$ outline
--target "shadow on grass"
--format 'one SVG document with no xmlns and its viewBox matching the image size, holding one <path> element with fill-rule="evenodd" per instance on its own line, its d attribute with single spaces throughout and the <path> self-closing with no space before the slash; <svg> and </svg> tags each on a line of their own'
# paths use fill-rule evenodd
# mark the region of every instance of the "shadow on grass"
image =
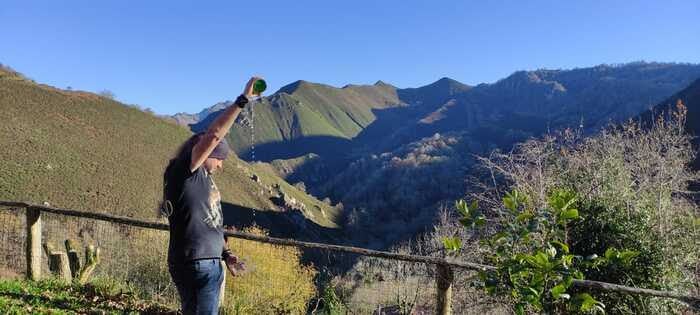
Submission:
<svg viewBox="0 0 700 315">
<path fill-rule="evenodd" d="M 324 227 L 305 217 L 304 214 L 297 210 L 283 211 L 285 212 L 268 210 L 262 211 L 226 202 L 222 202 L 222 208 L 224 219 L 224 225 L 233 227 L 240 230 L 253 226 L 258 226 L 268 231 L 271 237 L 283 238 L 314 242 L 327 242 L 338 241 L 340 238 L 340 232 L 336 229 Z"/>
</svg>

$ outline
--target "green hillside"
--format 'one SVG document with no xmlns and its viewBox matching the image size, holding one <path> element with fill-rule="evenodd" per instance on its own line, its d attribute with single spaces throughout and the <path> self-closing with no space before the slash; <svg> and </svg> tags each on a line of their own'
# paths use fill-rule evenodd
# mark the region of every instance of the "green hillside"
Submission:
<svg viewBox="0 0 700 315">
<path fill-rule="evenodd" d="M 349 138 L 353 137 L 375 119 L 372 109 L 391 107 L 400 103 L 395 88 L 389 85 L 379 83 L 373 86 L 361 85 L 349 85 L 340 89 L 321 84 L 316 84 L 304 81 L 298 81 L 280 90 L 287 93 L 325 118 L 330 124 Z"/>
<path fill-rule="evenodd" d="M 251 148 L 254 144 L 256 159 L 269 160 L 280 158 L 286 159 L 310 153 L 325 154 L 346 151 L 350 140 L 376 119 L 374 110 L 400 106 L 396 88 L 381 82 L 374 85 L 350 85 L 340 88 L 303 81 L 298 81 L 282 88 L 276 93 L 252 105 L 254 112 L 251 118 L 251 113 L 246 109 L 232 129 L 229 138 L 236 151 L 245 159 L 251 160 L 252 156 Z M 196 131 L 203 130 L 217 115 L 213 114 L 191 127 Z"/>
<path fill-rule="evenodd" d="M 192 134 L 188 129 L 110 99 L 86 92 L 61 90 L 35 83 L 8 69 L 1 69 L 0 77 L 0 147 L 0 199 L 42 203 L 47 202 L 53 206 L 98 211 L 149 219 L 156 218 L 156 210 L 162 191 L 162 170 L 181 143 Z M 249 209 L 277 211 L 282 209 L 272 201 L 280 193 L 266 188 L 277 185 L 283 187 L 284 193 L 304 202 L 307 214 L 317 224 L 328 227 L 336 227 L 334 221 L 337 214 L 334 209 L 287 184 L 272 172 L 252 168 L 246 163 L 234 157 L 226 161 L 223 172 L 215 175 L 224 202 Z"/>
</svg>

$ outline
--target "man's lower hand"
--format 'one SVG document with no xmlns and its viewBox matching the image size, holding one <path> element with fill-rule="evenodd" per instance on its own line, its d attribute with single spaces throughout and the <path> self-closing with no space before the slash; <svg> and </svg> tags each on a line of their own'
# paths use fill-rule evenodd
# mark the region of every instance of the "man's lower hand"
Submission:
<svg viewBox="0 0 700 315">
<path fill-rule="evenodd" d="M 234 277 L 240 275 L 246 270 L 246 266 L 244 262 L 240 261 L 237 256 L 233 255 L 231 255 L 224 259 L 224 260 L 226 264 L 227 268 Z"/>
</svg>

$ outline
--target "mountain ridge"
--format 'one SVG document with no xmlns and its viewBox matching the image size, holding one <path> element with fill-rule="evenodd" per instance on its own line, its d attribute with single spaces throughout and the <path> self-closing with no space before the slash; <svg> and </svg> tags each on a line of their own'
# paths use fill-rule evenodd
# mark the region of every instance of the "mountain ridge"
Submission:
<svg viewBox="0 0 700 315">
<path fill-rule="evenodd" d="M 86 92 L 61 90 L 50 86 L 35 83 L 15 73 L 0 69 L 0 118 L 5 123 L 0 126 L 0 145 L 4 148 L 0 153 L 0 199 L 21 201 L 42 204 L 46 202 L 53 206 L 111 213 L 150 220 L 158 217 L 157 207 L 162 195 L 162 172 L 177 148 L 193 133 L 188 129 L 165 121 L 159 117 L 101 96 Z M 317 232 L 337 229 L 336 218 L 339 214 L 338 210 L 297 189 L 272 173 L 232 156 L 224 162 L 224 170 L 215 176 L 222 195 L 225 223 L 235 225 L 237 216 L 247 212 L 272 214 L 285 222 L 295 222 Z M 301 238 L 310 233 L 296 231 Z"/>
</svg>

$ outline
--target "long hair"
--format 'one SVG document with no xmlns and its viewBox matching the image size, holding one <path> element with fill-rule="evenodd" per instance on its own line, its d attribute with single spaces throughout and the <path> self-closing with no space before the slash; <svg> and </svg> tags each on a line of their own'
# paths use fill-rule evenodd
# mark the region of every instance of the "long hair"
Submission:
<svg viewBox="0 0 700 315">
<path fill-rule="evenodd" d="M 178 184 L 168 186 L 173 169 L 178 166 L 184 161 L 186 161 L 187 155 L 191 153 L 194 146 L 199 140 L 204 133 L 198 133 L 193 135 L 189 138 L 178 148 L 174 157 L 170 159 L 163 173 L 163 193 L 160 205 L 159 214 L 168 218 L 173 212 L 173 205 L 172 201 L 179 197 L 181 193 L 181 188 Z"/>
<path fill-rule="evenodd" d="M 199 140 L 204 133 L 196 133 L 189 138 L 177 149 L 176 153 L 173 158 L 169 161 L 168 166 L 172 165 L 174 161 L 175 162 L 186 157 L 186 154 L 190 154 L 194 146 Z M 166 169 L 167 171 L 167 166 Z"/>
</svg>

